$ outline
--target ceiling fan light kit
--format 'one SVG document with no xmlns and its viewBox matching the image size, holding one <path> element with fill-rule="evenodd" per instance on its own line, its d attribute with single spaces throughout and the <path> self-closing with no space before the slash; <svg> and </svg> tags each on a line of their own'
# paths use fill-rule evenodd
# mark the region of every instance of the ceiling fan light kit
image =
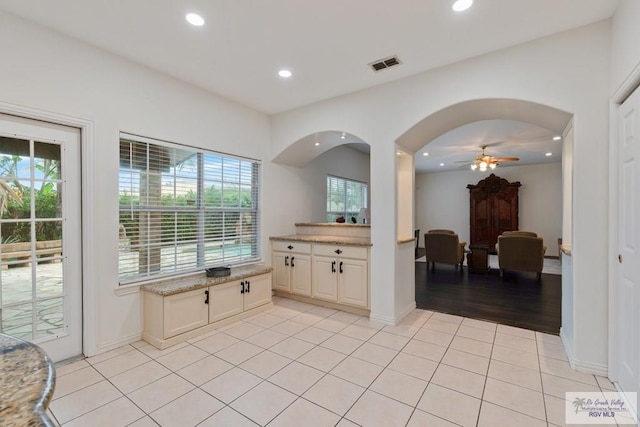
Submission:
<svg viewBox="0 0 640 427">
<path fill-rule="evenodd" d="M 486 146 L 482 147 L 482 154 L 477 157 L 470 165 L 471 170 L 474 171 L 479 170 L 480 172 L 484 172 L 488 169 L 494 170 L 498 166 L 500 161 L 517 161 L 520 159 L 515 157 L 511 158 L 496 158 L 485 154 L 485 150 Z"/>
</svg>

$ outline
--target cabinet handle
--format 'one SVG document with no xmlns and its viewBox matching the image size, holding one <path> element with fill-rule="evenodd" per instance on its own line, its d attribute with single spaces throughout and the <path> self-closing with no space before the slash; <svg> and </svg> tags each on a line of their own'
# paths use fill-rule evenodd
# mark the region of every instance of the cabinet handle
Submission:
<svg viewBox="0 0 640 427">
<path fill-rule="evenodd" d="M 204 303 L 207 304 L 209 304 L 209 291 L 207 290 L 205 290 L 205 299 Z"/>
<path fill-rule="evenodd" d="M 293 255 L 291 258 L 291 267 L 294 267 L 294 261 L 295 257 Z"/>
<path fill-rule="evenodd" d="M 291 245 L 290 244 L 287 248 L 290 250 L 292 250 L 294 247 Z"/>
<path fill-rule="evenodd" d="M 342 273 L 343 273 L 343 262 L 341 261 L 339 265 L 339 272 Z"/>
<path fill-rule="evenodd" d="M 332 270 L 332 273 L 335 273 L 336 271 L 336 261 L 333 261 L 331 266 Z"/>
<path fill-rule="evenodd" d="M 248 281 L 246 281 L 246 287 L 247 285 L 246 292 L 249 293 L 250 293 L 250 282 Z"/>
<path fill-rule="evenodd" d="M 339 249 L 335 250 L 334 252 L 339 255 L 339 254 L 343 253 L 341 252 L 344 252 Z"/>
<path fill-rule="evenodd" d="M 244 294 L 245 292 L 245 283 L 243 280 L 241 283 L 241 294 Z"/>
<path fill-rule="evenodd" d="M 288 259 L 289 261 L 289 256 L 286 256 L 285 259 L 285 266 L 289 266 L 289 262 Z"/>
</svg>

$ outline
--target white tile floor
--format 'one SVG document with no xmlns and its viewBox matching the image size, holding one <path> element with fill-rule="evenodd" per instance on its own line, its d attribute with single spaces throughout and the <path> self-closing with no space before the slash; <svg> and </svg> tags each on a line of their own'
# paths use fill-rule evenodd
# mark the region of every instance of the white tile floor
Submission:
<svg viewBox="0 0 640 427">
<path fill-rule="evenodd" d="M 396 327 L 385 326 L 355 315 L 276 297 L 274 307 L 263 313 L 162 351 L 140 341 L 94 357 L 57 367 L 57 384 L 49 413 L 63 426 L 271 426 L 486 426 L 564 426 L 564 391 L 613 391 L 613 385 L 605 378 L 571 371 L 559 337 L 492 323 L 416 309 Z"/>
</svg>

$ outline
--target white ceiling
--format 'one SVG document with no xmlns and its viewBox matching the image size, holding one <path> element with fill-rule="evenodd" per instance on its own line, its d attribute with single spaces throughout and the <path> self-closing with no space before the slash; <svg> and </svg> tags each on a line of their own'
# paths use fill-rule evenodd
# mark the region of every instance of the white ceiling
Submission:
<svg viewBox="0 0 640 427">
<path fill-rule="evenodd" d="M 35 22 L 269 114 L 283 111 L 394 80 L 485 53 L 611 17 L 618 0 L 475 0 L 474 6 L 466 12 L 456 14 L 451 9 L 452 0 L 270 0 L 136 0 L 118 1 L 96 0 L 0 0 L 0 9 Z M 374 74 L 367 63 L 395 54 L 399 55 L 402 65 Z M 200 13 L 206 21 L 205 27 L 197 28 L 186 23 L 184 15 L 192 11 Z M 276 72 L 282 67 L 290 68 L 295 75 L 289 80 L 280 79 Z"/>
</svg>

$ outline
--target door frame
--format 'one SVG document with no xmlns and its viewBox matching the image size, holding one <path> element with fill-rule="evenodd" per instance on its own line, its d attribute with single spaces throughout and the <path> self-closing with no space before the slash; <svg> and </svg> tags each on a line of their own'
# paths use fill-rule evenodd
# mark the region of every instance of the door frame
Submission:
<svg viewBox="0 0 640 427">
<path fill-rule="evenodd" d="M 97 341 L 96 337 L 97 325 L 97 289 L 95 284 L 98 283 L 97 266 L 96 260 L 97 248 L 95 232 L 97 228 L 96 219 L 96 203 L 95 150 L 95 123 L 90 120 L 4 102 L 0 102 L 0 113 L 72 127 L 80 129 L 81 167 L 81 222 L 82 236 L 81 248 L 83 256 L 82 262 L 82 350 L 84 355 L 88 357 L 97 353 Z"/>
</svg>

